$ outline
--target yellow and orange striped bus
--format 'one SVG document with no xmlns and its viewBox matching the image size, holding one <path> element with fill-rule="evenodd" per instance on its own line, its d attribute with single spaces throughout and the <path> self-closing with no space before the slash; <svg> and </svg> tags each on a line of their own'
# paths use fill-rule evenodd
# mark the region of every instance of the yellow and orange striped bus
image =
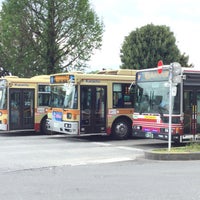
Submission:
<svg viewBox="0 0 200 200">
<path fill-rule="evenodd" d="M 31 78 L 20 78 L 16 76 L 7 76 L 0 78 L 0 131 L 9 132 L 33 131 L 47 133 L 46 125 L 47 111 L 48 103 L 49 105 L 50 89 L 49 83 L 50 81 L 50 75 L 41 75 L 39 76 L 35 76 Z"/>
<path fill-rule="evenodd" d="M 95 74 L 86 74 L 79 72 L 75 72 L 55 74 L 50 76 L 51 95 L 50 102 L 50 106 L 48 110 L 47 127 L 49 131 L 62 133 L 72 135 L 111 135 L 118 139 L 123 139 L 128 138 L 131 134 L 134 99 L 134 82 L 136 70 L 120 69 L 118 70 L 104 70 Z"/>
</svg>

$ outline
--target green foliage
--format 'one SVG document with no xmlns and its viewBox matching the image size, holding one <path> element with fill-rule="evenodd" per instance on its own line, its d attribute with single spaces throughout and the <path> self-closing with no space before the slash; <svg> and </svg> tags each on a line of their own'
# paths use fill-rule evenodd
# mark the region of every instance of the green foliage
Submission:
<svg viewBox="0 0 200 200">
<path fill-rule="evenodd" d="M 192 142 L 190 143 L 189 143 L 184 146 L 176 147 L 172 147 L 170 150 L 169 152 L 169 150 L 165 148 L 161 149 L 154 149 L 153 151 L 156 153 L 170 153 L 168 152 L 173 153 L 183 153 L 196 152 L 200 152 L 200 144 L 197 142 Z"/>
<path fill-rule="evenodd" d="M 103 28 L 103 24 L 89 4 L 89 0 L 6 0 L 3 4 L 1 13 L 0 14 L 0 54 L 1 52 L 0 66 L 3 66 L 14 74 L 21 76 L 30 76 L 38 74 L 48 74 L 66 71 L 73 69 L 72 65 L 79 69 L 83 69 L 80 67 L 86 67 L 85 63 L 89 60 L 93 50 L 101 47 Z"/>
<path fill-rule="evenodd" d="M 150 24 L 140 28 L 135 30 L 137 31 L 133 31 L 127 36 L 126 36 L 120 51 L 120 55 L 122 64 L 121 69 L 140 69 L 151 68 L 156 67 L 159 60 L 163 60 L 163 64 L 169 64 L 173 62 L 179 62 L 183 66 L 188 66 L 188 61 L 189 57 L 181 54 L 176 44 L 176 40 L 174 36 L 173 32 L 171 32 L 169 27 L 165 26 L 157 26 Z"/>
</svg>

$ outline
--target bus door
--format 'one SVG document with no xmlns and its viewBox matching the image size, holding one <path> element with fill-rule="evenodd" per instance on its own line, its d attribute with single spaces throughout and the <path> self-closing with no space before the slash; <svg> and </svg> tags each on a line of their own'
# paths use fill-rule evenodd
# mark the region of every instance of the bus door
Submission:
<svg viewBox="0 0 200 200">
<path fill-rule="evenodd" d="M 13 130 L 30 129 L 34 129 L 34 89 L 10 89 L 9 98 L 10 99 L 9 104 L 10 102 L 9 109 L 9 130 Z"/>
<path fill-rule="evenodd" d="M 83 134 L 104 133 L 106 132 L 106 98 L 107 90 L 105 86 L 81 86 L 80 89 L 80 109 L 81 107 L 80 114 L 80 133 Z"/>
<path fill-rule="evenodd" d="M 184 134 L 195 134 L 200 133 L 200 87 L 196 87 L 190 88 L 192 87 L 186 87 L 184 90 L 184 105 L 183 109 L 184 115 Z"/>
</svg>

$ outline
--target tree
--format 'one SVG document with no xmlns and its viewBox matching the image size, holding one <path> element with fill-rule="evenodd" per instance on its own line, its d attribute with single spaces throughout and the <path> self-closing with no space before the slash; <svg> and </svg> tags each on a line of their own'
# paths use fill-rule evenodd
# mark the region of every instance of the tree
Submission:
<svg viewBox="0 0 200 200">
<path fill-rule="evenodd" d="M 86 66 L 85 62 L 90 59 L 93 50 L 101 47 L 102 37 L 104 29 L 103 22 L 98 17 L 95 12 L 90 6 L 88 0 L 6 0 L 3 4 L 1 13 L 0 14 L 0 51 L 2 59 L 0 59 L 0 66 L 2 65 L 14 74 L 24 76 L 28 76 L 38 74 L 48 74 L 68 71 L 75 68 L 79 69 Z"/>
<path fill-rule="evenodd" d="M 188 61 L 189 57 L 185 55 L 185 52 L 182 56 L 176 44 L 176 40 L 174 36 L 173 32 L 171 32 L 169 27 L 163 25 L 161 26 L 157 26 L 150 24 L 140 28 L 135 30 L 137 31 L 133 31 L 127 36 L 126 36 L 121 48 L 120 53 L 121 62 L 122 62 L 121 68 L 124 69 L 126 68 L 131 69 L 140 69 L 156 67 L 159 60 L 163 60 L 163 63 L 169 64 L 173 62 L 179 62 L 183 66 L 188 66 Z"/>
</svg>

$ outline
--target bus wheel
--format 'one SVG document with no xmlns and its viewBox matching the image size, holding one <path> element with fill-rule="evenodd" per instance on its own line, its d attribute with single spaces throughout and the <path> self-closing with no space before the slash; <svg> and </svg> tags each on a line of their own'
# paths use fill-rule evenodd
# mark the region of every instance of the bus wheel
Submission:
<svg viewBox="0 0 200 200">
<path fill-rule="evenodd" d="M 126 139 L 130 136 L 131 130 L 131 123 L 127 122 L 129 121 L 125 119 L 117 119 L 114 123 L 112 127 L 112 135 L 114 139 L 116 139 L 121 140 Z"/>
<path fill-rule="evenodd" d="M 46 134 L 47 135 L 51 133 L 48 129 L 47 131 L 46 124 L 46 119 L 48 118 L 44 117 L 41 122 L 41 125 L 40 130 L 42 131 L 39 131 L 43 134 Z"/>
</svg>

